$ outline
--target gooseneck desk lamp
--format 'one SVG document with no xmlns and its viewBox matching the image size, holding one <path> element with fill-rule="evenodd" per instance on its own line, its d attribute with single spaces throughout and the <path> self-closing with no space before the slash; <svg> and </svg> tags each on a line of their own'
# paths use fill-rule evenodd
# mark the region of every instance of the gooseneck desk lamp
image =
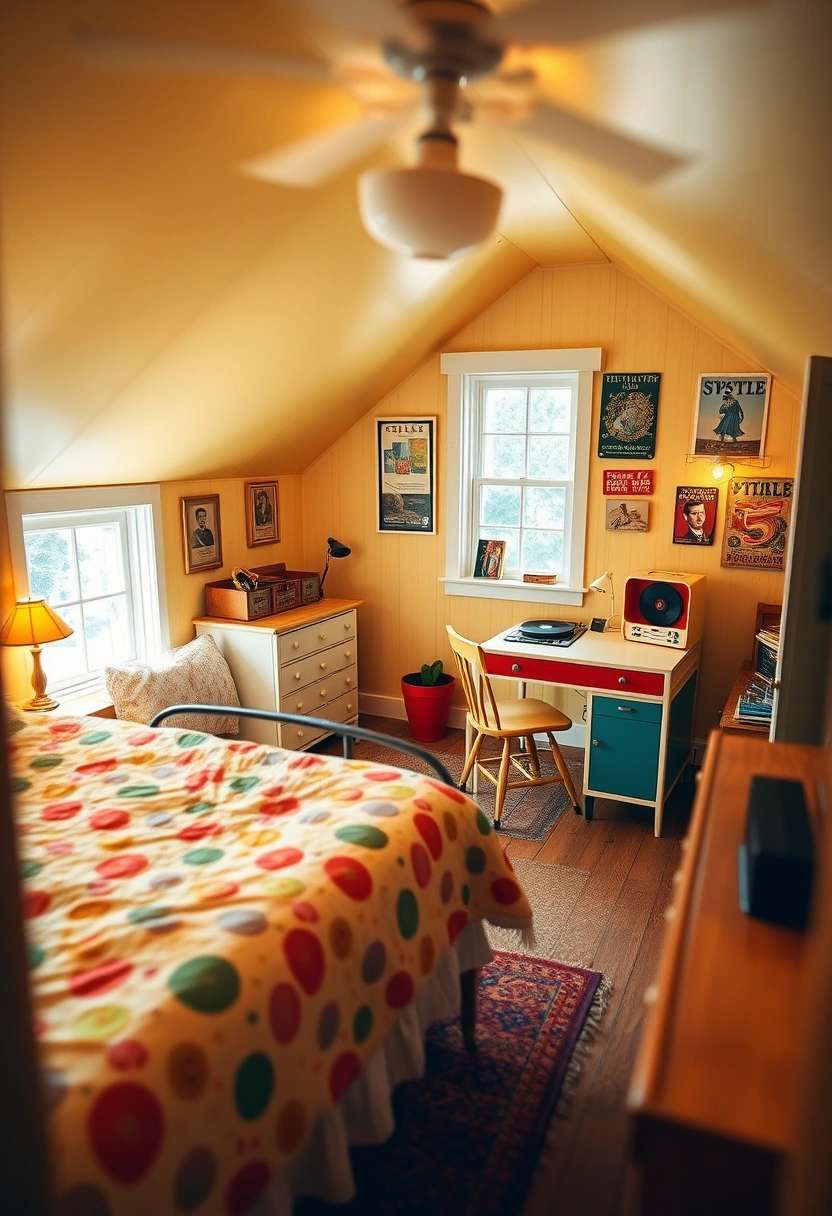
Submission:
<svg viewBox="0 0 832 1216">
<path fill-rule="evenodd" d="M 41 664 L 41 648 L 43 644 L 62 639 L 71 635 L 73 631 L 49 606 L 43 598 L 31 598 L 27 600 L 18 601 L 0 631 L 0 644 L 14 646 L 30 646 L 33 658 L 33 668 L 31 680 L 35 696 L 23 705 L 24 710 L 47 711 L 57 707 L 58 702 L 46 695 L 47 680 Z"/>
<path fill-rule="evenodd" d="M 610 612 L 604 627 L 604 631 L 613 631 L 617 629 L 618 625 L 614 623 L 615 615 L 615 599 L 613 579 L 611 571 L 605 571 L 597 578 L 589 584 L 591 590 L 604 594 L 610 594 Z"/>
<path fill-rule="evenodd" d="M 320 598 L 323 598 L 323 589 L 325 580 L 327 576 L 330 564 L 330 559 L 333 557 L 338 559 L 346 557 L 350 555 L 351 549 L 334 538 L 330 536 L 327 540 L 327 551 L 324 571 L 320 580 Z"/>
</svg>

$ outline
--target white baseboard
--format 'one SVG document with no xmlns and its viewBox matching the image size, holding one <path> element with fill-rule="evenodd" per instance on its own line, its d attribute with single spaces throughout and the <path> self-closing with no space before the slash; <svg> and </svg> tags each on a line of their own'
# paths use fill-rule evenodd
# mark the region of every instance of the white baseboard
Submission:
<svg viewBox="0 0 832 1216">
<path fill-rule="evenodd" d="M 402 698 L 359 693 L 359 713 L 375 716 L 386 717 L 398 720 L 406 720 L 407 716 Z M 559 745 L 585 748 L 586 728 L 585 723 L 577 722 L 567 731 L 558 732 L 556 737 Z M 460 707 L 452 707 L 449 718 L 449 726 L 464 730 L 466 721 L 466 710 Z M 540 736 L 541 747 L 547 747 L 545 736 Z"/>
</svg>

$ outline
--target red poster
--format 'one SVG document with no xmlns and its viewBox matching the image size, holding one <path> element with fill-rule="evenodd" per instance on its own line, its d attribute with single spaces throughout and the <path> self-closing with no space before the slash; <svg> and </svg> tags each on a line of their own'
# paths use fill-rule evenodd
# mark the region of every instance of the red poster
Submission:
<svg viewBox="0 0 832 1216">
<path fill-rule="evenodd" d="M 605 496 L 620 496 L 649 495 L 653 493 L 653 469 L 634 470 L 628 469 L 622 470 L 604 469 L 604 487 L 603 492 Z"/>
</svg>

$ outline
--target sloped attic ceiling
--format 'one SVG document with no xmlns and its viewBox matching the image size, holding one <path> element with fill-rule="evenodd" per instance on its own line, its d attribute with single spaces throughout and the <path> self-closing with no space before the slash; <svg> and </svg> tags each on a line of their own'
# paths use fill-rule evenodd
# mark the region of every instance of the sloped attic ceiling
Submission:
<svg viewBox="0 0 832 1216">
<path fill-rule="evenodd" d="M 526 53 L 544 95 L 687 156 L 686 164 L 657 183 L 637 182 L 506 127 L 490 133 L 477 121 L 461 130 L 463 168 L 496 178 L 507 192 L 498 234 L 475 254 L 452 265 L 408 261 L 381 249 L 362 231 L 355 202 L 355 178 L 365 167 L 409 160 L 410 134 L 316 190 L 301 191 L 259 182 L 237 171 L 244 161 L 311 132 L 348 121 L 360 111 L 354 96 L 337 85 L 238 72 L 104 65 L 81 53 L 74 30 L 90 28 L 211 47 L 274 52 L 322 61 L 334 45 L 305 0 L 46 1 L 2 6 L 2 241 L 6 487 L 297 473 L 429 354 L 534 266 L 615 259 L 740 349 L 798 387 L 807 353 L 828 353 L 832 319 L 832 245 L 827 124 L 832 102 L 827 65 L 831 14 L 827 0 L 762 0 L 586 43 Z"/>
</svg>

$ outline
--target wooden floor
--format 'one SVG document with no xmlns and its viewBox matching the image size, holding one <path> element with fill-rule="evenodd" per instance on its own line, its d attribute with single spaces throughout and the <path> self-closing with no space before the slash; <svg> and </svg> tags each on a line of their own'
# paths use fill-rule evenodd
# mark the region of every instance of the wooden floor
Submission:
<svg viewBox="0 0 832 1216">
<path fill-rule="evenodd" d="M 624 1103 L 645 1013 L 644 992 L 654 980 L 674 874 L 679 864 L 681 838 L 685 834 L 695 787 L 692 779 L 676 788 L 666 805 L 662 838 L 654 838 L 652 809 L 597 798 L 592 822 L 564 811 L 544 840 L 534 842 L 504 837 L 507 854 L 588 872 L 584 893 L 572 913 L 563 938 L 563 960 L 600 970 L 612 983 L 610 1003 L 582 1072 L 569 1118 L 559 1121 L 551 1144 L 535 1176 L 522 1216 L 625 1216 L 632 1211 L 636 1175 L 628 1164 L 629 1135 Z M 405 721 L 362 716 L 361 725 L 398 737 L 411 738 Z M 464 733 L 451 729 L 440 743 L 431 745 L 432 751 L 463 753 Z M 361 757 L 361 743 L 355 745 L 355 758 Z"/>
</svg>

